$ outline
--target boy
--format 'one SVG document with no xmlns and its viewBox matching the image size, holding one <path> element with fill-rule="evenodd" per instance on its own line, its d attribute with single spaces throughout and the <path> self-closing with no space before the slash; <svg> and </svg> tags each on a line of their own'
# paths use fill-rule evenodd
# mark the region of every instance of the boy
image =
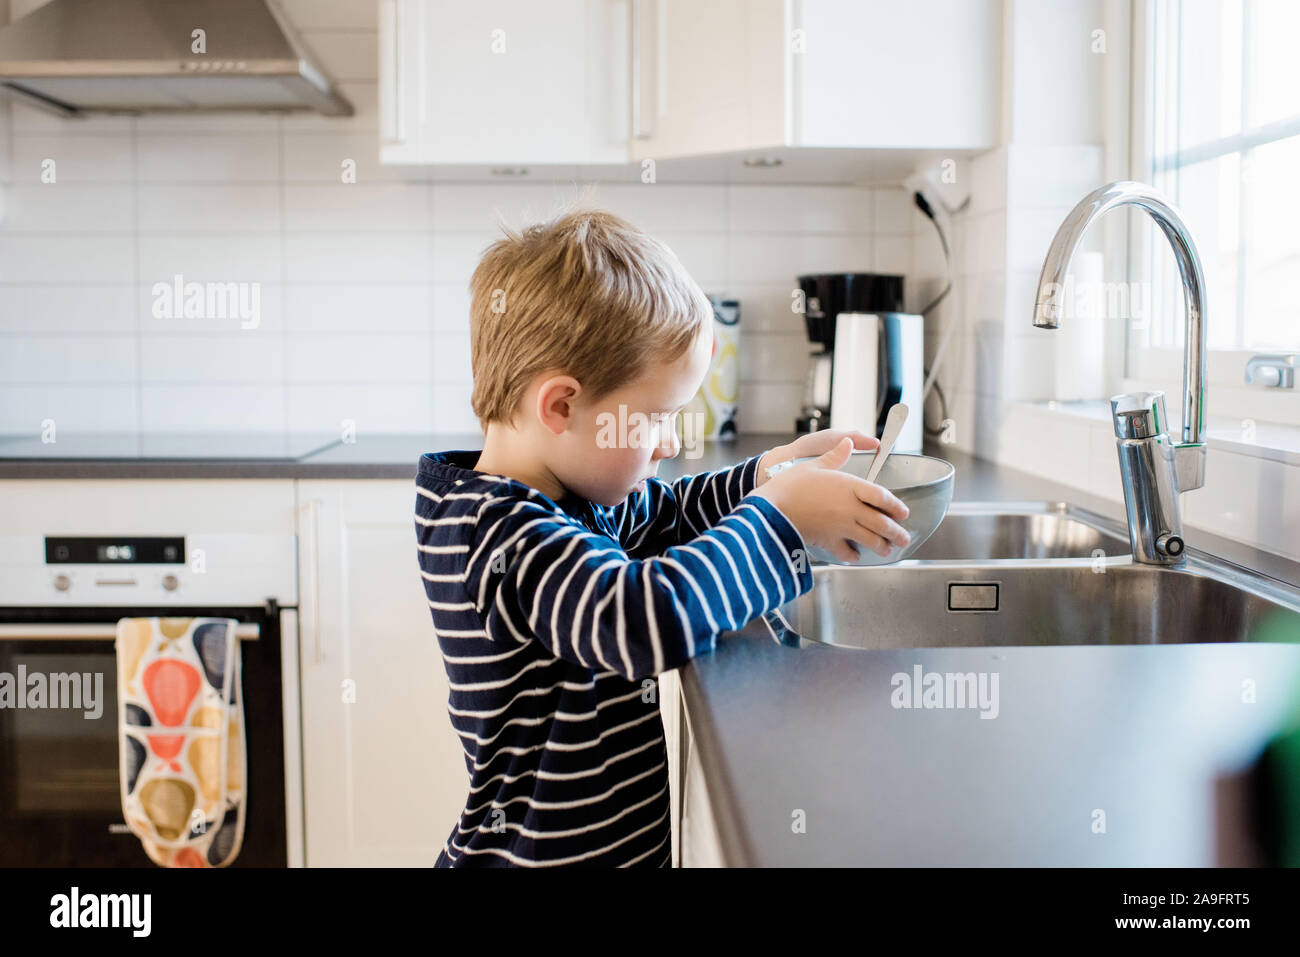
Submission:
<svg viewBox="0 0 1300 957">
<path fill-rule="evenodd" d="M 857 448 L 878 448 L 877 440 L 860 432 L 818 432 L 725 469 L 666 483 L 655 478 L 656 462 L 678 452 L 675 416 L 694 397 L 711 361 L 713 313 L 708 299 L 667 248 L 608 212 L 577 211 L 505 236 L 487 249 L 471 280 L 472 406 L 485 430 L 484 449 L 425 453 L 418 462 L 415 524 L 420 568 L 450 684 L 449 715 L 464 748 L 470 780 L 469 799 L 434 866 L 668 866 L 671 860 L 667 763 L 656 676 L 714 648 L 715 637 L 810 590 L 806 542 L 854 560 L 854 540 L 882 552 L 909 539 L 897 522 L 907 509 L 885 489 L 835 469 Z M 805 454 L 821 459 L 768 475 L 766 468 Z"/>
</svg>

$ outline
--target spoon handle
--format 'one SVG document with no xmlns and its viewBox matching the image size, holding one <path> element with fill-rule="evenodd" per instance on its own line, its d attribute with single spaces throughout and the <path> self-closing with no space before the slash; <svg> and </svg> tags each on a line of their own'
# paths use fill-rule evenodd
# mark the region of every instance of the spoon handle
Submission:
<svg viewBox="0 0 1300 957">
<path fill-rule="evenodd" d="M 866 477 L 867 481 L 874 482 L 884 465 L 906 421 L 908 414 L 908 407 L 902 403 L 897 403 L 891 407 L 887 415 L 880 446 L 875 456 L 871 467 Z"/>
</svg>

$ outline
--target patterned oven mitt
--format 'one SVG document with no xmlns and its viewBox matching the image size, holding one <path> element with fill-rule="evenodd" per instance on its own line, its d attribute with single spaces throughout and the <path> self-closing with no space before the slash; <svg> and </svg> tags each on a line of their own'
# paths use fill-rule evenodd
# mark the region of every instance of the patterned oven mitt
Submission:
<svg viewBox="0 0 1300 957">
<path fill-rule="evenodd" d="M 234 860 L 242 844 L 246 765 L 237 621 L 229 618 L 162 618 L 124 618 L 118 621 L 116 643 L 118 683 L 121 796 L 125 820 L 155 864 L 170 867 L 222 867 Z"/>
</svg>

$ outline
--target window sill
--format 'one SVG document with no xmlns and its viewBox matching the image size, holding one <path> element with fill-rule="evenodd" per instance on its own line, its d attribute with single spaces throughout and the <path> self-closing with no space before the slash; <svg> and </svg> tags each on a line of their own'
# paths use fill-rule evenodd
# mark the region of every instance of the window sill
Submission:
<svg viewBox="0 0 1300 957">
<path fill-rule="evenodd" d="M 1243 432 L 1240 419 L 1229 416 L 1208 415 L 1206 443 L 1208 448 L 1280 462 L 1300 468 L 1300 427 L 1284 423 L 1255 422 L 1253 441 L 1248 441 Z M 1104 424 L 1108 432 L 1113 428 L 1109 400 L 1086 400 L 1069 402 L 1041 401 L 1015 403 L 1033 409 Z"/>
</svg>

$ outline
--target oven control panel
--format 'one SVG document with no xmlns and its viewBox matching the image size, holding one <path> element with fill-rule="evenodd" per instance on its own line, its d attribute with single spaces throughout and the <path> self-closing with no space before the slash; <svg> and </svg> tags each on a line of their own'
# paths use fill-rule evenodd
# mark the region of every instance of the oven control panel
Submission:
<svg viewBox="0 0 1300 957">
<path fill-rule="evenodd" d="M 186 560 L 184 537 L 88 537 L 46 536 L 45 541 L 45 560 L 47 564 L 77 564 L 82 565 L 105 564 L 113 565 L 132 564 L 184 564 Z"/>
</svg>

